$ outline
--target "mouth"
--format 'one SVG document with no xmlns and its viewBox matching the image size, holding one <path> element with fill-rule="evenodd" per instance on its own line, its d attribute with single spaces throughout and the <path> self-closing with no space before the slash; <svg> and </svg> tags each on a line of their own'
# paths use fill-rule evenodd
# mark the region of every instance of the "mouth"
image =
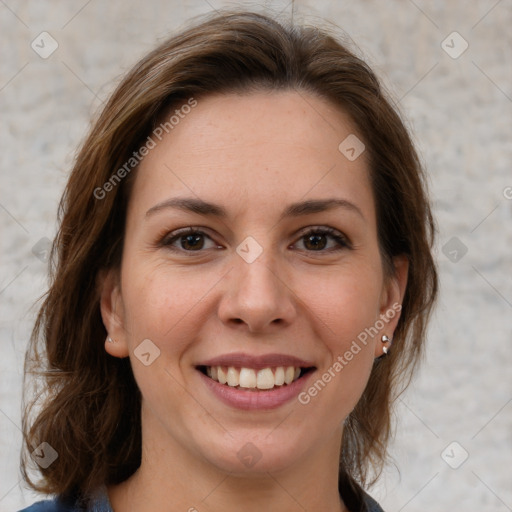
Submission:
<svg viewBox="0 0 512 512">
<path fill-rule="evenodd" d="M 196 367 L 203 375 L 216 382 L 231 388 L 254 392 L 265 391 L 282 388 L 288 386 L 309 374 L 316 369 L 314 366 L 295 366 L 297 365 L 256 367 L 215 365 L 201 365 Z"/>
</svg>

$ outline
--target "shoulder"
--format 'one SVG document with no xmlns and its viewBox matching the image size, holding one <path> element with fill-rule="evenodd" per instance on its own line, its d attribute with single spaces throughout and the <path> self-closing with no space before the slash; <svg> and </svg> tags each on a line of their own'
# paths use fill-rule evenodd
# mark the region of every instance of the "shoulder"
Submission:
<svg viewBox="0 0 512 512">
<path fill-rule="evenodd" d="M 364 502 L 367 508 L 366 507 L 367 512 L 384 512 L 382 508 L 380 506 L 371 496 L 366 493 L 364 495 Z"/>
<path fill-rule="evenodd" d="M 76 509 L 58 498 L 48 499 L 50 500 L 39 501 L 24 509 L 18 512 L 71 512 Z"/>
<path fill-rule="evenodd" d="M 339 480 L 339 490 L 346 507 L 352 512 L 384 512 L 380 506 L 361 486 L 356 480 L 345 472 L 341 471 L 338 478 Z"/>
<path fill-rule="evenodd" d="M 113 512 L 109 501 L 107 492 L 105 487 L 101 487 L 91 494 L 86 496 L 85 498 L 79 499 L 75 496 L 67 499 L 61 496 L 37 502 L 18 512 Z"/>
</svg>

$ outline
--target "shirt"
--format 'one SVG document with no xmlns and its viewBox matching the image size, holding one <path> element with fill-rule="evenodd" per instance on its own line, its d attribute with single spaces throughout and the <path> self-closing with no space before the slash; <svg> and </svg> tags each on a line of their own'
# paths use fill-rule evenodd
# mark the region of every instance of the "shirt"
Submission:
<svg viewBox="0 0 512 512">
<path fill-rule="evenodd" d="M 88 507 L 85 511 L 78 503 L 68 502 L 59 497 L 49 500 L 40 501 L 18 512 L 113 512 L 107 493 L 106 488 L 102 487 L 92 496 Z M 367 512 L 384 512 L 377 502 L 367 494 L 365 492 L 364 501 L 367 508 Z"/>
</svg>

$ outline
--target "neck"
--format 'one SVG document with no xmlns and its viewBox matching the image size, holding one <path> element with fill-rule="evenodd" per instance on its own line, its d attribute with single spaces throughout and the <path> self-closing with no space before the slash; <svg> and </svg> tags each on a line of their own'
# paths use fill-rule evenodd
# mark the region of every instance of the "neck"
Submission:
<svg viewBox="0 0 512 512">
<path fill-rule="evenodd" d="M 286 512 L 310 510 L 323 510 L 327 512 L 347 512 L 340 497 L 338 487 L 338 469 L 342 430 L 337 431 L 328 442 L 313 448 L 306 456 L 294 461 L 286 468 L 276 472 L 266 471 L 241 474 L 222 470 L 188 450 L 165 432 L 159 432 L 158 425 L 152 424 L 156 419 L 142 417 L 143 443 L 141 464 L 138 470 L 125 482 L 107 489 L 113 509 L 117 512 L 136 510 L 140 512 L 159 510 L 179 510 L 191 512 L 212 512 L 216 511 L 231 512 L 242 510 L 249 512 L 259 512 L 264 509 Z M 143 435 L 150 430 L 152 435 Z"/>
</svg>

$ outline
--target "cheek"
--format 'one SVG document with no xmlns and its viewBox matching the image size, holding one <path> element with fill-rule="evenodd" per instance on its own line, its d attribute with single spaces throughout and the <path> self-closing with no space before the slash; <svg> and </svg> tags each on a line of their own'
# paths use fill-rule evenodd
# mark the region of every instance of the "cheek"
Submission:
<svg viewBox="0 0 512 512">
<path fill-rule="evenodd" d="M 191 342 L 201 322 L 202 301 L 207 300 L 208 292 L 212 290 L 222 276 L 217 272 L 198 272 L 191 268 L 170 266 L 168 262 L 158 263 L 140 263 L 131 265 L 127 261 L 127 270 L 124 275 L 123 298 L 124 296 L 126 326 L 132 350 L 139 340 L 149 338 L 164 351 L 178 352 Z"/>
<path fill-rule="evenodd" d="M 326 357 L 318 374 L 306 390 L 301 403 L 305 403 L 309 400 L 316 401 L 317 406 L 339 411 L 332 418 L 346 417 L 356 404 L 364 390 L 372 368 L 374 356 L 375 333 L 371 329 L 379 318 L 379 295 L 380 289 L 377 285 L 380 278 L 379 272 L 372 272 L 368 266 L 364 272 L 339 272 L 327 279 L 321 279 L 305 301 L 317 326 L 316 336 L 327 350 Z"/>
<path fill-rule="evenodd" d="M 182 407 L 188 397 L 184 391 L 180 366 L 183 362 L 183 356 L 198 337 L 198 331 L 202 323 L 196 314 L 200 308 L 200 300 L 216 281 L 205 276 L 201 279 L 195 278 L 187 270 L 173 269 L 167 264 L 131 260 L 127 259 L 123 279 L 123 298 L 125 306 L 125 329 L 134 375 L 147 407 L 156 412 L 162 403 L 174 403 L 173 407 Z M 141 342 L 148 339 L 158 348 L 150 347 L 152 361 L 153 349 L 158 356 L 147 366 L 142 364 L 137 355 Z"/>
<path fill-rule="evenodd" d="M 330 346 L 339 352 L 344 350 L 345 346 L 367 328 L 373 325 L 379 316 L 380 293 L 381 289 L 378 285 L 381 278 L 380 273 L 367 268 L 356 271 L 352 268 L 345 270 L 338 270 L 330 275 L 326 274 L 320 279 L 314 279 L 315 286 L 306 287 L 306 281 L 300 287 L 309 291 L 302 295 L 302 299 L 315 316 L 321 321 L 316 323 L 323 326 Z"/>
</svg>

